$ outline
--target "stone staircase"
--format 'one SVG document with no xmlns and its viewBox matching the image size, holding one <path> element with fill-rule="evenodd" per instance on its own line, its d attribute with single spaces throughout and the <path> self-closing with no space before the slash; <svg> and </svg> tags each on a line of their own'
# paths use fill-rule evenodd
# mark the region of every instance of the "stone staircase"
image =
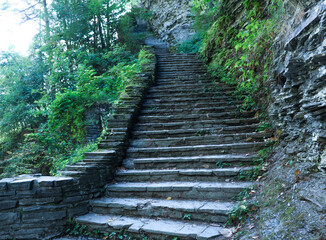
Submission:
<svg viewBox="0 0 326 240">
<path fill-rule="evenodd" d="M 106 187 L 105 197 L 91 201 L 92 213 L 76 218 L 77 222 L 90 228 L 108 232 L 116 232 L 122 230 L 137 238 L 147 235 L 154 239 L 224 239 L 227 232 L 223 227 L 229 213 L 236 203 L 233 199 L 239 193 L 252 186 L 251 182 L 240 182 L 237 177 L 241 171 L 247 171 L 251 169 L 250 165 L 258 150 L 265 146 L 264 138 L 270 137 L 268 133 L 256 132 L 258 121 L 254 116 L 254 112 L 239 113 L 236 106 L 241 103 L 232 99 L 233 87 L 215 84 L 208 80 L 204 66 L 194 55 L 171 54 L 164 48 L 157 48 L 158 70 L 156 85 L 150 89 L 133 132 L 122 167 L 116 172 L 115 182 L 109 183 Z M 100 148 L 106 148 L 105 141 L 100 144 Z"/>
</svg>

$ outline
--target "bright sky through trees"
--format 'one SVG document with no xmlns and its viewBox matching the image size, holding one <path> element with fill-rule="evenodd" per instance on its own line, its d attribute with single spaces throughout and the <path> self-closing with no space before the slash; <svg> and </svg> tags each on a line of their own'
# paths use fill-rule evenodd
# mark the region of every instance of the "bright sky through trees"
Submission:
<svg viewBox="0 0 326 240">
<path fill-rule="evenodd" d="M 26 54 L 32 41 L 33 37 L 38 31 L 38 23 L 32 20 L 23 23 L 21 15 L 17 12 L 12 11 L 15 9 L 23 9 L 27 5 L 21 0 L 0 0 L 0 51 L 8 51 L 13 46 L 14 50 L 23 54 Z M 10 5 L 10 7 L 8 8 L 5 7 Z"/>
</svg>

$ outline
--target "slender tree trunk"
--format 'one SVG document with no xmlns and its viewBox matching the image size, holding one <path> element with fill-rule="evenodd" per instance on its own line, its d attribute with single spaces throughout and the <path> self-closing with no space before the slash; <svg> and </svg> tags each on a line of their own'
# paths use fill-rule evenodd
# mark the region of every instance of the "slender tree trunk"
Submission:
<svg viewBox="0 0 326 240">
<path fill-rule="evenodd" d="M 97 23 L 96 18 L 94 15 L 93 22 L 94 20 L 93 25 L 93 33 L 94 37 L 93 35 L 94 41 L 93 43 L 94 53 L 97 52 L 97 43 L 98 45 L 97 34 L 96 30 L 97 28 Z"/>
<path fill-rule="evenodd" d="M 106 31 L 106 44 L 108 49 L 109 49 L 111 45 L 110 42 L 111 37 L 110 36 L 110 30 L 111 32 L 110 25 L 110 16 L 109 11 L 110 5 L 110 1 L 107 1 L 106 17 L 106 26 L 107 24 Z"/>
<path fill-rule="evenodd" d="M 103 34 L 102 25 L 102 20 L 100 15 L 97 16 L 98 20 L 98 30 L 100 38 L 102 49 L 102 50 L 105 49 L 106 46 Z"/>
<path fill-rule="evenodd" d="M 50 25 L 49 14 L 47 5 L 47 1 L 45 0 L 42 1 L 43 5 L 44 15 L 45 27 L 45 31 L 46 43 L 48 43 L 50 39 Z"/>
</svg>

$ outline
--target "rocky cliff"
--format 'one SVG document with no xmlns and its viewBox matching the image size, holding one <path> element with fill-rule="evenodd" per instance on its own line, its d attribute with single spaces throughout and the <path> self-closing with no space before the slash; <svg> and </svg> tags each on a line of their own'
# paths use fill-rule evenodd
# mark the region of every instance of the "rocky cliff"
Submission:
<svg viewBox="0 0 326 240">
<path fill-rule="evenodd" d="M 273 48 L 274 56 L 269 74 L 268 83 L 270 90 L 267 110 L 280 142 L 268 164 L 270 168 L 265 180 L 266 184 L 262 193 L 258 198 L 261 208 L 256 220 L 257 225 L 253 234 L 258 234 L 265 239 L 326 239 L 326 89 L 326 1 L 283 0 L 281 31 L 275 37 Z M 142 0 L 142 5 L 155 13 L 150 22 L 153 29 L 162 39 L 170 41 L 181 41 L 191 34 L 190 8 L 187 1 L 156 1 Z M 223 1 L 232 20 L 228 27 L 236 28 L 245 13 L 242 1 L 234 0 Z M 243 239 L 249 239 L 247 234 Z"/>
<path fill-rule="evenodd" d="M 150 11 L 153 15 L 149 21 L 151 27 L 155 34 L 160 37 L 163 41 L 172 43 L 175 42 L 181 42 L 187 40 L 193 33 L 191 28 L 192 22 L 190 1 L 184 0 L 141 0 L 141 6 Z"/>
<path fill-rule="evenodd" d="M 261 213 L 261 223 L 263 235 L 276 237 L 297 236 L 297 239 L 326 239 L 326 180 L 325 176 L 326 164 L 326 72 L 326 1 L 288 1 L 285 5 L 285 10 L 283 30 L 275 40 L 275 55 L 273 71 L 270 75 L 271 91 L 271 100 L 269 106 L 270 119 L 280 135 L 281 139 L 280 144 L 275 151 L 273 158 L 274 163 L 268 174 L 266 188 L 278 187 L 274 194 L 275 200 L 278 196 L 279 202 L 274 208 L 265 207 L 266 211 Z M 276 213 L 277 208 L 284 209 L 285 214 Z M 290 233 L 296 229 L 298 234 Z M 290 216 L 294 219 L 299 219 L 291 221 Z"/>
</svg>

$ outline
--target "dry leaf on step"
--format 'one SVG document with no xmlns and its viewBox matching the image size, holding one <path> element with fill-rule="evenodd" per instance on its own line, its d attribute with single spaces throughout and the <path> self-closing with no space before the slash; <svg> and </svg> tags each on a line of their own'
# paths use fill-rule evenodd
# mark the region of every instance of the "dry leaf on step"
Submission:
<svg viewBox="0 0 326 240">
<path fill-rule="evenodd" d="M 228 238 L 232 237 L 233 234 L 231 230 L 229 229 L 221 229 L 220 232 L 223 236 Z"/>
<path fill-rule="evenodd" d="M 296 169 L 298 170 L 295 170 L 295 181 L 298 182 L 299 180 L 299 178 L 300 170 Z"/>
<path fill-rule="evenodd" d="M 209 169 L 210 166 L 208 164 L 204 164 L 203 167 L 207 169 Z"/>
<path fill-rule="evenodd" d="M 250 230 L 254 228 L 255 227 L 252 223 L 252 225 L 248 225 L 250 226 L 248 227 Z"/>
</svg>

